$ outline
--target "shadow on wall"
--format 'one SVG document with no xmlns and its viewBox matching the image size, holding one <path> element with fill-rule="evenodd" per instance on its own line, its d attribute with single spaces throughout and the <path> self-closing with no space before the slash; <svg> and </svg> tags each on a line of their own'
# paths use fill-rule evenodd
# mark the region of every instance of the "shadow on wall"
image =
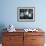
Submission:
<svg viewBox="0 0 46 46">
<path fill-rule="evenodd" d="M 2 29 L 6 28 L 4 24 L 0 24 L 0 43 L 2 43 L 2 36 L 3 36 L 2 32 L 4 32 L 7 31 Z"/>
</svg>

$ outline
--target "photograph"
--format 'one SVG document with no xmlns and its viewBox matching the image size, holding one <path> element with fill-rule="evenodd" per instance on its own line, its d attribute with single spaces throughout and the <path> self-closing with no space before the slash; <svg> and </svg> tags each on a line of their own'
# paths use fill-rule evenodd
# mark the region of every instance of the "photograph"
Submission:
<svg viewBox="0 0 46 46">
<path fill-rule="evenodd" d="M 34 7 L 18 7 L 17 10 L 17 18 L 18 16 L 17 20 L 20 21 L 25 21 L 26 22 L 27 21 L 32 22 L 30 21 L 34 21 L 35 14 L 34 11 Z"/>
</svg>

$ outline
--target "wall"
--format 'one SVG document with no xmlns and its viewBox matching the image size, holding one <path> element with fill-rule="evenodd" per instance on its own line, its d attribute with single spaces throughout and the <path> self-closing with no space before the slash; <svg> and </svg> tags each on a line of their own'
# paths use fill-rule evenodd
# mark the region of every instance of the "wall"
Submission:
<svg viewBox="0 0 46 46">
<path fill-rule="evenodd" d="M 46 21 L 46 5 L 45 7 L 46 1 L 44 0 L 1 0 L 1 11 L 0 20 L 0 24 L 2 24 L 6 26 L 10 24 L 12 24 L 17 28 L 23 28 L 36 27 L 41 27 L 46 28 L 46 24 L 45 26 L 46 22 L 45 19 Z M 17 7 L 24 7 L 22 6 L 27 7 L 25 6 L 30 7 L 35 7 L 35 22 L 17 22 Z"/>
<path fill-rule="evenodd" d="M 21 29 L 26 28 L 30 28 L 28 27 L 32 28 L 30 27 L 34 28 L 38 28 L 36 27 L 42 28 L 46 33 L 46 7 L 45 3 L 46 5 L 46 0 L 0 0 L 0 28 L 1 26 L 0 30 L 0 32 L 3 26 L 3 28 L 9 26 L 7 25 L 12 24 L 17 28 L 23 28 Z M 22 6 L 27 7 L 35 7 L 35 22 L 17 22 L 17 7 L 24 7 Z"/>
</svg>

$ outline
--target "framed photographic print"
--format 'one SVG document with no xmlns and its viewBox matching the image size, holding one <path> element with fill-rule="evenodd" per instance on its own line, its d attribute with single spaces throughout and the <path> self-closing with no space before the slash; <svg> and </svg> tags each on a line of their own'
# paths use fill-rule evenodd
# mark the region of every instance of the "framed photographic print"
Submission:
<svg viewBox="0 0 46 46">
<path fill-rule="evenodd" d="M 33 7 L 18 7 L 17 10 L 17 21 L 25 22 L 28 21 L 26 22 L 31 22 L 35 21 L 35 8 Z"/>
</svg>

